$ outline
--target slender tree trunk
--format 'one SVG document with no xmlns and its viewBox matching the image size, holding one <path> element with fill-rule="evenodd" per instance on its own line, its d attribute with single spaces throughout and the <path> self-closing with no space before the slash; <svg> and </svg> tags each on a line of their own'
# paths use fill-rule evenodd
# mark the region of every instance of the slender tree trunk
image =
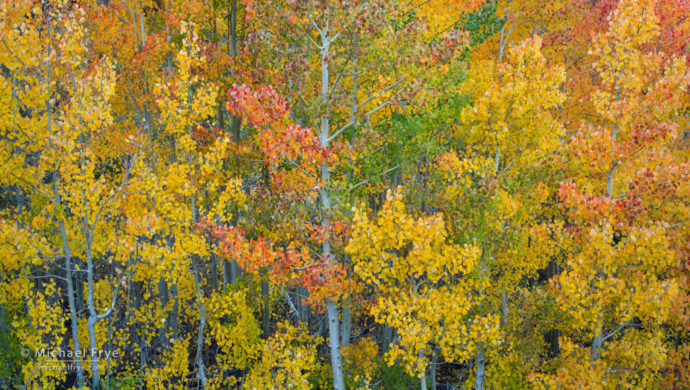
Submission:
<svg viewBox="0 0 690 390">
<path fill-rule="evenodd" d="M 230 35 L 229 39 L 230 47 L 230 53 L 233 57 L 237 55 L 237 24 L 238 4 L 237 0 L 231 0 L 230 26 Z"/>
<path fill-rule="evenodd" d="M 329 343 L 333 376 L 334 388 L 336 390 L 345 390 L 343 373 L 339 341 L 338 313 L 337 304 L 333 301 L 329 300 L 326 304 L 329 328 Z"/>
<path fill-rule="evenodd" d="M 603 342 L 602 328 L 600 324 L 599 329 L 599 330 L 597 334 L 593 339 L 591 347 L 590 360 L 595 360 L 600 358 L 601 356 L 601 349 Z"/>
<path fill-rule="evenodd" d="M 227 260 L 223 260 L 223 284 L 224 288 L 226 288 L 233 283 L 233 277 L 231 266 L 232 268 L 231 262 Z"/>
<path fill-rule="evenodd" d="M 238 5 L 237 0 L 230 0 L 231 10 L 229 17 L 228 24 L 229 29 L 228 50 L 230 57 L 237 57 L 237 23 Z M 241 274 L 240 268 L 235 260 L 230 261 L 224 260 L 224 285 L 230 285 L 240 278 Z M 241 118 L 231 114 L 230 121 L 230 131 L 233 142 L 238 143 L 240 142 L 240 136 Z"/>
<path fill-rule="evenodd" d="M 224 288 L 234 284 L 241 276 L 241 271 L 235 259 L 230 261 L 226 260 L 223 260 L 223 282 Z M 235 225 L 236 221 L 233 221 L 232 224 Z"/>
<path fill-rule="evenodd" d="M 503 290 L 502 292 L 501 299 L 501 309 L 502 317 L 501 321 L 502 325 L 506 325 L 508 318 L 508 305 L 507 290 Z"/>
<path fill-rule="evenodd" d="M 92 375 L 92 386 L 95 390 L 100 388 L 100 380 L 98 368 L 98 345 L 96 337 L 95 327 L 99 319 L 94 303 L 94 269 L 91 249 L 93 237 L 90 229 L 88 229 L 88 219 L 85 215 L 84 220 L 86 225 L 86 248 L 87 270 L 87 304 L 89 315 L 87 321 L 89 338 Z"/>
<path fill-rule="evenodd" d="M 223 263 L 223 287 L 226 288 L 230 285 L 232 284 L 232 280 L 231 267 L 230 262 L 226 260 L 223 260 L 222 265 Z"/>
<path fill-rule="evenodd" d="M 172 334 L 173 341 L 179 339 L 178 323 L 179 301 L 179 296 L 178 291 L 177 284 L 175 280 L 169 280 L 169 298 L 171 301 L 172 305 L 168 313 L 167 320 L 168 329 Z M 166 244 L 169 246 L 173 246 L 173 242 L 169 236 L 166 240 Z M 171 272 L 174 270 L 175 264 L 174 261 L 171 265 Z M 166 279 L 166 285 L 168 282 Z"/>
<path fill-rule="evenodd" d="M 388 325 L 389 324 L 385 324 L 383 325 L 382 334 L 382 343 L 383 351 L 385 352 L 389 351 L 393 336 L 393 328 Z"/>
<path fill-rule="evenodd" d="M 137 343 L 139 347 L 139 370 L 142 377 L 145 375 L 145 369 L 147 365 L 148 357 L 148 346 L 146 342 L 146 327 L 141 327 L 135 331 L 137 338 Z M 131 285 L 131 296 L 133 299 L 133 304 L 135 312 L 139 310 L 143 302 L 142 290 L 143 288 L 143 282 L 133 282 Z M 141 389 L 143 387 L 143 383 L 140 386 Z M 164 330 L 165 324 L 162 324 Z"/>
<path fill-rule="evenodd" d="M 73 278 L 71 253 L 66 236 L 66 231 L 63 220 L 59 222 L 63 245 L 63 249 L 65 253 L 66 281 L 67 286 L 68 302 L 70 313 L 71 331 L 74 351 L 78 351 L 81 349 L 78 334 L 78 324 L 77 313 L 74 295 Z M 83 373 L 81 356 L 76 354 L 75 359 L 77 383 L 80 389 L 83 389 Z M 53 184 L 57 195 L 57 185 Z"/>
<path fill-rule="evenodd" d="M 308 305 L 304 304 L 305 299 L 308 292 L 304 286 L 298 286 L 296 289 L 296 295 L 297 299 L 295 299 L 298 309 L 300 316 L 299 321 L 304 322 L 308 324 L 310 319 L 310 310 Z"/>
<path fill-rule="evenodd" d="M 113 325 L 113 321 L 112 316 L 108 318 L 108 351 L 113 351 L 112 344 L 113 336 L 112 338 Z M 105 383 L 105 388 L 110 390 L 111 364 L 111 358 L 109 354 L 106 365 L 107 365 L 107 373 Z"/>
<path fill-rule="evenodd" d="M 262 326 L 263 335 L 264 339 L 268 339 L 270 335 L 270 287 L 267 274 L 264 270 L 262 273 L 261 290 L 262 297 L 263 301 Z"/>
<path fill-rule="evenodd" d="M 169 316 L 170 327 L 172 331 L 173 339 L 177 340 L 179 337 L 178 315 L 179 309 L 179 296 L 177 287 L 177 283 L 172 283 L 170 289 L 173 300 L 172 309 Z"/>
<path fill-rule="evenodd" d="M 145 330 L 141 329 L 142 334 L 139 333 L 137 342 L 140 348 L 139 353 L 139 371 L 142 378 L 144 378 L 146 373 L 147 359 L 148 359 L 147 352 L 144 341 L 144 337 L 143 332 Z M 139 389 L 142 390 L 144 389 L 144 381 L 139 381 Z"/>
<path fill-rule="evenodd" d="M 340 335 L 337 303 L 329 299 L 326 303 L 326 309 L 328 318 L 329 330 L 329 343 L 334 386 L 335 390 L 345 390 L 344 379 L 339 341 Z M 328 57 L 331 40 L 328 36 L 328 23 L 327 21 L 320 32 L 322 46 L 321 49 L 321 66 L 322 70 L 321 79 L 321 93 L 324 103 L 328 101 L 329 78 Z M 321 191 L 321 205 L 325 215 L 322 225 L 327 232 L 330 222 L 329 220 L 330 216 L 331 204 L 330 195 L 327 188 L 329 184 L 330 172 L 328 167 L 324 162 L 321 167 L 321 176 L 323 184 Z M 329 114 L 327 106 L 321 119 L 321 129 L 319 135 L 321 146 L 325 148 L 329 147 Z M 325 261 L 333 262 L 329 240 L 327 237 L 322 244 L 322 250 Z"/>
<path fill-rule="evenodd" d="M 341 348 L 346 347 L 350 345 L 351 337 L 351 328 L 352 324 L 351 309 L 349 303 L 349 299 L 348 302 L 345 302 L 342 313 L 341 336 Z"/>
<path fill-rule="evenodd" d="M 214 292 L 218 290 L 218 273 L 217 258 L 216 254 L 212 253 L 211 253 L 210 257 L 211 277 L 211 287 Z"/>
<path fill-rule="evenodd" d="M 475 364 L 476 372 L 475 386 L 475 390 L 484 390 L 485 370 L 485 366 L 484 347 L 482 342 L 478 346 L 478 352 L 476 358 Z"/>
<path fill-rule="evenodd" d="M 0 304 L 0 334 L 4 334 L 3 335 L 7 332 L 7 323 L 5 320 L 5 311 L 4 306 Z"/>
<path fill-rule="evenodd" d="M 432 390 L 436 390 L 437 386 L 436 375 L 437 377 L 437 370 L 438 360 L 440 352 L 440 347 L 437 343 L 434 348 L 434 352 L 432 356 L 431 366 L 430 371 L 430 378 L 431 388 Z"/>
<path fill-rule="evenodd" d="M 601 348 L 604 340 L 603 335 L 603 325 L 600 319 L 598 333 L 593 337 L 591 348 L 590 360 L 595 360 L 601 358 Z M 613 199 L 614 172 L 615 172 L 617 166 L 615 162 L 613 162 L 607 174 L 607 183 L 606 190 L 609 198 Z M 611 140 L 612 144 L 616 144 L 618 134 L 620 130 L 618 125 L 615 122 L 612 127 L 612 135 Z M 620 89 L 617 90 L 616 102 L 620 101 Z"/>
<path fill-rule="evenodd" d="M 76 297 L 76 308 L 78 313 L 84 310 L 85 297 L 84 290 L 84 280 L 82 272 L 75 272 L 74 275 L 74 286 Z"/>
<path fill-rule="evenodd" d="M 421 390 L 427 390 L 427 381 L 426 368 L 423 368 L 420 372 L 421 377 L 420 380 L 420 386 Z M 419 352 L 419 358 L 421 361 L 424 357 L 424 348 L 421 348 Z"/>
<path fill-rule="evenodd" d="M 318 337 L 320 337 L 324 334 L 324 330 L 327 324 L 325 323 L 328 321 L 323 321 L 322 316 L 317 315 L 316 317 L 318 322 L 318 327 L 314 335 Z"/>
<path fill-rule="evenodd" d="M 158 284 L 158 293 L 161 307 L 165 309 L 168 305 L 169 301 L 168 287 L 167 282 L 164 278 L 160 278 Z M 167 335 L 169 326 L 170 326 L 169 316 L 166 316 L 165 321 L 159 328 L 159 338 L 160 342 L 163 347 L 169 347 L 169 339 Z"/>
<path fill-rule="evenodd" d="M 98 321 L 96 316 L 89 315 L 87 320 L 89 340 L 90 348 L 90 355 L 92 375 L 92 389 L 100 389 L 100 378 L 98 368 L 98 346 L 96 341 L 95 326 Z"/>
<path fill-rule="evenodd" d="M 221 132 L 225 132 L 225 117 L 224 113 L 225 109 L 222 98 L 220 95 L 217 102 L 216 121 L 216 126 Z M 219 285 L 218 274 L 218 260 L 216 255 L 212 253 L 210 258 L 211 264 L 211 280 L 212 290 L 216 291 Z M 217 22 L 215 2 L 212 2 L 213 16 L 213 36 L 214 40 L 218 45 L 220 42 L 217 29 Z M 224 286 L 226 279 L 224 274 L 224 276 Z"/>
<path fill-rule="evenodd" d="M 203 294 L 201 288 L 201 280 L 198 264 L 198 256 L 194 255 L 192 258 L 192 262 L 197 300 L 200 312 L 200 320 L 198 328 L 195 362 L 198 368 L 198 372 L 201 389 L 205 389 L 207 381 L 203 359 L 204 331 L 206 320 L 205 306 L 203 302 Z"/>
<path fill-rule="evenodd" d="M 73 285 L 74 275 L 72 268 L 72 255 L 66 232 L 64 221 L 60 219 L 59 225 L 62 241 L 65 260 L 68 301 L 70 312 L 71 330 L 73 342 L 73 347 L 75 352 L 80 350 L 80 343 L 78 333 L 77 305 L 75 301 L 75 290 Z M 84 383 L 81 356 L 77 355 L 75 358 L 75 362 L 77 373 L 77 384 L 81 390 Z M 57 176 L 53 182 L 53 187 L 56 206 L 62 203 L 57 184 Z M 48 110 L 48 129 L 50 134 L 51 118 L 50 107 Z"/>
<path fill-rule="evenodd" d="M 549 331 L 548 335 L 549 349 L 548 358 L 555 358 L 559 356 L 560 352 L 559 338 L 561 333 L 560 330 L 554 329 Z"/>
</svg>

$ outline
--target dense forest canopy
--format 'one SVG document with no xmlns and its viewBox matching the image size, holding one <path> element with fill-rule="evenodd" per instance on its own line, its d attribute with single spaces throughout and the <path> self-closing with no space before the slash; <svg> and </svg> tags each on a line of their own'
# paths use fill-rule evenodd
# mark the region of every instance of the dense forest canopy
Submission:
<svg viewBox="0 0 690 390">
<path fill-rule="evenodd" d="M 675 0 L 0 0 L 0 386 L 6 389 L 689 389 L 690 377 L 690 1 Z"/>
</svg>

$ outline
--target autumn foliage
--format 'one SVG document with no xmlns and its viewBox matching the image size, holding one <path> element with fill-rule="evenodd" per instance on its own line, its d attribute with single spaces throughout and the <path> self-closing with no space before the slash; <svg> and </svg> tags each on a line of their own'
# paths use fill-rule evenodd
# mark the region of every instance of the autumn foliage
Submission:
<svg viewBox="0 0 690 390">
<path fill-rule="evenodd" d="M 683 0 L 430 0 L 424 1 L 336 0 L 0 0 L 0 389 L 485 389 L 687 389 L 690 383 L 690 2 Z"/>
</svg>

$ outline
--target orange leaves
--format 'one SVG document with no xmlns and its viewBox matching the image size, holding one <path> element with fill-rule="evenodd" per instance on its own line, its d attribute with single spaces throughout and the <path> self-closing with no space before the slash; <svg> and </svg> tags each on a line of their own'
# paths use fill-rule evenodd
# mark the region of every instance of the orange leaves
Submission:
<svg viewBox="0 0 690 390">
<path fill-rule="evenodd" d="M 276 284 L 285 284 L 284 279 L 290 275 L 285 273 L 291 271 L 290 265 L 296 264 L 295 259 L 300 255 L 292 251 L 287 252 L 279 249 L 274 249 L 272 244 L 271 244 L 261 237 L 251 240 L 246 239 L 242 231 L 233 227 L 215 226 L 209 221 L 204 221 L 196 226 L 200 229 L 210 229 L 210 233 L 216 242 L 217 252 L 223 258 L 236 261 L 245 271 L 253 274 L 257 274 L 261 271 L 269 271 L 269 275 L 272 281 Z M 279 283 L 282 279 L 283 283 Z"/>
<path fill-rule="evenodd" d="M 306 192 L 314 190 L 320 183 L 320 170 L 321 164 L 329 160 L 330 154 L 326 148 L 322 147 L 312 130 L 293 123 L 290 117 L 290 110 L 286 99 L 280 97 L 275 89 L 270 86 L 262 86 L 252 90 L 246 85 L 239 86 L 235 85 L 230 92 L 230 100 L 227 104 L 228 111 L 245 119 L 257 129 L 259 143 L 264 155 L 264 161 L 268 166 L 273 176 L 272 185 L 287 191 Z"/>
<path fill-rule="evenodd" d="M 246 85 L 234 85 L 230 91 L 229 95 L 230 99 L 227 103 L 227 108 L 230 113 L 242 117 L 255 127 L 260 128 L 264 128 L 278 124 L 284 124 L 288 121 L 289 109 L 287 100 L 279 96 L 276 90 L 270 86 L 263 86 L 253 89 Z"/>
<path fill-rule="evenodd" d="M 299 274 L 299 279 L 300 285 L 304 286 L 309 292 L 308 303 L 313 306 L 315 310 L 322 311 L 324 300 L 339 301 L 348 297 L 356 287 L 356 282 L 349 273 L 346 265 L 336 262 L 324 257 L 323 257 L 314 262 L 305 266 L 305 271 Z"/>
<path fill-rule="evenodd" d="M 302 243 L 301 249 L 296 242 L 286 246 L 278 245 L 263 237 L 248 239 L 243 231 L 233 227 L 217 226 L 210 221 L 205 220 L 196 225 L 197 230 L 209 232 L 215 243 L 216 252 L 223 258 L 236 261 L 239 266 L 246 272 L 256 275 L 265 272 L 273 284 L 283 286 L 304 286 L 309 293 L 306 301 L 317 310 L 321 310 L 324 300 L 331 299 L 345 298 L 355 287 L 354 280 L 348 276 L 347 267 L 330 259 L 325 256 L 315 257 L 310 253 L 309 242 Z M 324 238 L 317 235 L 311 238 L 318 241 Z"/>
<path fill-rule="evenodd" d="M 689 163 L 679 164 L 671 162 L 663 173 L 647 168 L 637 171 L 628 184 L 624 193 L 612 199 L 607 194 L 593 195 L 579 187 L 572 181 L 561 183 L 559 194 L 559 200 L 567 209 L 569 215 L 573 220 L 572 226 L 584 227 L 597 225 L 606 222 L 619 229 L 627 231 L 635 226 L 644 225 L 650 217 L 655 222 L 667 217 L 665 213 L 669 212 L 676 215 L 674 220 L 683 220 L 684 216 L 688 216 L 688 209 L 676 207 L 673 211 L 667 208 L 667 204 L 676 204 L 684 196 L 682 191 L 690 185 L 690 176 L 687 172 L 690 167 Z"/>
<path fill-rule="evenodd" d="M 660 50 L 670 56 L 686 56 L 686 60 L 690 61 L 688 50 L 690 44 L 687 38 L 690 34 L 690 3 L 686 0 L 659 0 L 655 10 L 661 27 L 661 32 L 658 42 Z"/>
<path fill-rule="evenodd" d="M 162 0 L 166 3 L 164 7 L 165 13 L 165 18 L 166 26 L 173 31 L 185 22 L 192 22 L 197 24 L 201 24 L 207 20 L 211 10 L 211 5 L 209 2 L 198 0 Z"/>
<path fill-rule="evenodd" d="M 332 244 L 337 247 L 344 247 L 347 243 L 346 241 L 349 237 L 351 228 L 347 222 L 340 220 L 330 221 L 328 226 L 321 225 L 310 222 L 302 222 L 297 233 L 297 236 L 300 241 L 306 244 L 318 245 L 327 240 L 331 240 Z"/>
<path fill-rule="evenodd" d="M 570 216 L 576 220 L 574 224 L 578 229 L 605 222 L 606 221 L 616 226 L 620 217 L 618 212 L 620 209 L 615 206 L 621 203 L 605 195 L 594 196 L 581 192 L 573 182 L 566 182 L 560 184 L 559 199 L 564 206 L 569 208 Z"/>
<path fill-rule="evenodd" d="M 571 252 L 566 259 L 564 272 L 555 278 L 554 292 L 561 308 L 569 317 L 570 334 L 592 342 L 590 360 L 602 359 L 601 367 L 608 367 L 606 377 L 612 387 L 624 383 L 636 383 L 646 388 L 664 362 L 666 352 L 660 342 L 661 332 L 629 329 L 637 320 L 646 323 L 666 323 L 672 319 L 673 305 L 680 297 L 679 280 L 676 273 L 678 233 L 669 228 L 690 215 L 683 199 L 688 187 L 687 159 L 676 151 L 674 145 L 679 135 L 678 110 L 687 105 L 686 91 L 689 82 L 685 58 L 675 58 L 659 51 L 659 39 L 662 30 L 656 9 L 662 5 L 657 1 L 621 0 L 608 13 L 606 29 L 593 36 L 593 46 L 589 53 L 596 74 L 577 80 L 593 90 L 588 120 L 578 120 L 579 128 L 572 137 L 568 150 L 573 178 L 561 184 L 558 198 L 567 215 L 566 231 L 572 241 Z M 611 366 L 631 365 L 642 367 L 635 373 L 609 372 Z M 650 351 L 657 360 L 639 361 L 632 349 Z M 585 350 L 572 345 L 573 353 L 585 355 Z"/>
<path fill-rule="evenodd" d="M 225 259 L 237 261 L 238 265 L 247 272 L 258 275 L 259 271 L 268 269 L 272 282 L 279 285 L 286 285 L 291 279 L 291 274 L 294 268 L 298 268 L 303 263 L 302 256 L 304 254 L 294 249 L 290 249 L 276 248 L 270 243 L 261 237 L 251 240 L 246 240 L 240 230 L 230 228 L 218 227 L 214 233 L 218 240 L 218 254 Z"/>
</svg>

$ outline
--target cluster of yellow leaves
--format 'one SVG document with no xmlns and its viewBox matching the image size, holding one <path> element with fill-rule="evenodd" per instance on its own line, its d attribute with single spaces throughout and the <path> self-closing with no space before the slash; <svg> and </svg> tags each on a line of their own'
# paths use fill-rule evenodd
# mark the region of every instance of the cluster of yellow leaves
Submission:
<svg viewBox="0 0 690 390">
<path fill-rule="evenodd" d="M 145 381 L 147 388 L 158 390 L 177 389 L 181 390 L 186 388 L 186 381 L 183 379 L 189 374 L 188 355 L 188 339 L 178 339 L 173 341 L 171 348 L 164 352 L 162 357 L 163 367 L 147 368 L 146 372 Z"/>
<path fill-rule="evenodd" d="M 503 152 L 514 157 L 507 164 L 524 162 L 532 163 L 537 156 L 556 150 L 564 130 L 561 124 L 553 117 L 551 110 L 559 106 L 564 100 L 564 94 L 558 89 L 565 80 L 565 71 L 563 67 L 549 65 L 541 52 L 542 40 L 537 36 L 511 46 L 505 61 L 498 62 L 487 60 L 472 61 L 467 82 L 463 84 L 461 91 L 474 99 L 474 103 L 462 111 L 456 132 L 469 132 L 469 140 L 485 149 L 488 154 L 495 156 L 496 171 L 500 168 L 500 159 Z"/>
<path fill-rule="evenodd" d="M 477 9 L 486 0 L 429 0 L 416 0 L 409 2 L 408 7 L 422 18 L 427 25 L 429 38 L 446 31 L 459 21 L 460 16 L 465 13 L 470 13 Z"/>
<path fill-rule="evenodd" d="M 217 356 L 219 366 L 225 369 L 232 367 L 244 370 L 250 368 L 252 363 L 260 356 L 260 331 L 251 307 L 247 304 L 246 292 L 242 291 L 237 292 L 227 291 L 222 293 L 214 294 L 208 301 L 208 310 L 209 316 L 208 320 L 210 331 L 207 341 L 208 345 L 214 340 L 220 350 Z M 231 385 L 231 383 L 217 383 L 221 385 Z M 217 379 L 222 380 L 222 371 Z"/>
<path fill-rule="evenodd" d="M 560 342 L 562 356 L 559 367 L 555 375 L 548 375 L 534 374 L 529 377 L 532 382 L 534 387 L 541 390 L 563 388 L 563 389 L 578 388 L 583 388 L 597 390 L 601 390 L 611 388 L 605 376 L 606 368 L 605 364 L 600 360 L 590 360 L 587 351 L 574 343 L 568 337 L 561 337 Z"/>
<path fill-rule="evenodd" d="M 359 388 L 367 388 L 371 383 L 378 368 L 378 362 L 377 357 L 379 352 L 379 348 L 375 339 L 367 337 L 360 339 L 355 343 L 342 348 L 342 354 L 344 361 L 344 367 L 353 377 Z"/>
<path fill-rule="evenodd" d="M 447 243 L 448 236 L 442 216 L 438 215 L 416 218 L 406 211 L 402 199 L 402 192 L 389 192 L 383 207 L 375 221 L 360 212 L 355 215 L 352 231 L 352 238 L 346 249 L 354 264 L 355 273 L 375 290 L 377 298 L 369 311 L 378 322 L 385 323 L 397 329 L 398 341 L 387 354 L 389 365 L 400 361 L 410 375 L 423 375 L 428 364 L 427 356 L 432 352 L 434 344 L 441 344 L 444 354 L 454 357 L 467 356 L 473 353 L 478 340 L 498 339 L 497 319 L 492 316 L 474 318 L 466 322 L 465 317 L 469 314 L 473 304 L 470 295 L 482 289 L 482 283 L 470 276 L 480 256 L 479 248 L 472 246 L 458 246 Z"/>
<path fill-rule="evenodd" d="M 614 343 L 608 344 L 602 353 L 602 359 L 590 359 L 588 348 L 583 347 L 567 336 L 560 338 L 561 354 L 557 359 L 557 367 L 555 373 L 551 375 L 536 373 L 531 374 L 529 378 L 535 389 L 576 388 L 582 388 L 603 390 L 614 389 L 647 389 L 666 388 L 662 385 L 664 374 L 662 370 L 666 367 L 668 347 L 664 341 L 664 333 L 659 329 L 632 329 L 627 332 Z"/>
<path fill-rule="evenodd" d="M 279 323 L 276 333 L 263 345 L 261 358 L 251 369 L 242 388 L 250 390 L 258 390 L 269 389 L 273 390 L 292 389 L 311 389 L 313 385 L 308 381 L 310 372 L 317 371 L 319 365 L 314 347 L 320 340 L 310 337 L 303 324 L 298 327 L 294 327 L 287 322 Z"/>
<path fill-rule="evenodd" d="M 473 176 L 479 176 L 484 177 L 494 171 L 494 163 L 491 159 L 480 156 L 473 158 L 462 157 L 458 152 L 452 151 L 443 154 L 437 158 L 437 168 L 434 172 L 433 185 L 438 186 L 442 192 L 442 200 L 446 202 L 452 202 L 464 196 L 465 192 L 474 184 Z"/>
<path fill-rule="evenodd" d="M 472 268 L 478 256 L 478 249 L 473 247 L 464 248 L 446 244 L 447 232 L 441 215 L 417 219 L 408 214 L 402 201 L 402 192 L 389 192 L 383 208 L 375 222 L 362 213 L 358 213 L 354 221 L 352 237 L 346 251 L 352 256 L 355 263 L 355 270 L 366 282 L 378 285 L 388 285 L 392 288 L 404 290 L 417 286 L 415 279 L 426 280 L 433 284 L 460 274 L 467 274 Z"/>
<path fill-rule="evenodd" d="M 613 246 L 613 232 L 610 225 L 602 228 L 593 228 L 589 234 L 588 246 L 568 261 L 568 271 L 558 277 L 559 294 L 558 303 L 572 316 L 571 325 L 575 328 L 583 328 L 588 330 L 585 337 L 594 337 L 608 323 L 605 331 L 614 331 L 616 327 L 635 318 L 651 323 L 661 322 L 667 318 L 671 310 L 674 299 L 679 292 L 676 281 L 658 279 L 675 264 L 675 258 L 660 228 L 643 230 L 633 234 L 629 241 Z"/>
<path fill-rule="evenodd" d="M 60 381 L 65 379 L 66 373 L 60 369 L 62 362 L 47 355 L 47 352 L 60 350 L 62 348 L 66 329 L 64 321 L 65 314 L 61 307 L 51 304 L 60 295 L 60 291 L 53 283 L 45 285 L 45 292 L 33 292 L 28 298 L 26 304 L 26 317 L 16 317 L 12 325 L 17 331 L 17 335 L 24 350 L 29 351 L 29 356 L 23 356 L 22 373 L 25 378 L 32 378 L 29 389 L 55 389 Z M 46 351 L 46 356 L 34 356 L 35 352 L 41 355 L 41 351 Z M 51 367 L 47 369 L 41 367 Z"/>
<path fill-rule="evenodd" d="M 39 236 L 30 230 L 17 225 L 8 219 L 0 218 L 0 250 L 3 255 L 3 260 L 0 264 L 0 270 L 4 273 L 20 270 L 28 265 L 40 266 L 45 264 L 45 259 L 42 258 L 41 253 L 48 251 L 49 246 L 44 237 Z M 0 292 L 0 297 L 4 296 Z M 4 301 L 1 297 L 0 302 Z M 9 290 L 1 290 L 4 292 Z"/>
<path fill-rule="evenodd" d="M 196 30 L 196 25 L 182 22 L 181 31 L 184 36 L 181 49 L 175 57 L 176 65 L 175 74 L 165 82 L 158 82 L 154 88 L 154 94 L 160 97 L 157 102 L 162 114 L 161 120 L 165 125 L 165 133 L 175 138 L 179 152 L 183 157 L 195 150 L 192 138 L 192 126 L 199 124 L 201 119 L 213 116 L 218 91 L 214 85 L 202 79 L 200 75 L 194 74 L 193 69 L 204 63 L 205 59 L 200 53 L 199 40 Z"/>
</svg>

